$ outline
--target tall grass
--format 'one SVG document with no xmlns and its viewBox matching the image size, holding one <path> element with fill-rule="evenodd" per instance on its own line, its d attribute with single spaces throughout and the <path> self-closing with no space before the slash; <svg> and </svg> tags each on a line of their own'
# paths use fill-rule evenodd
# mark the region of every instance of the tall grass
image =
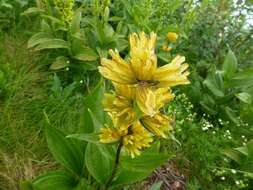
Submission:
<svg viewBox="0 0 253 190">
<path fill-rule="evenodd" d="M 65 98 L 64 102 L 60 97 L 51 96 L 50 87 L 52 80 L 51 73 L 44 71 L 46 70 L 40 62 L 40 56 L 33 52 L 29 52 L 26 48 L 26 43 L 27 39 L 21 35 L 16 38 L 5 35 L 1 37 L 0 52 L 0 68 L 5 75 L 4 84 L 2 84 L 0 93 L 0 185 L 0 190 L 5 190 L 9 189 L 13 190 L 17 189 L 18 182 L 23 179 L 30 179 L 40 173 L 56 166 L 48 152 L 43 132 L 43 128 L 45 125 L 44 110 L 48 113 L 50 121 L 54 125 L 65 129 L 70 128 L 74 129 L 78 127 L 82 100 L 81 96 L 72 99 L 70 104 Z"/>
</svg>

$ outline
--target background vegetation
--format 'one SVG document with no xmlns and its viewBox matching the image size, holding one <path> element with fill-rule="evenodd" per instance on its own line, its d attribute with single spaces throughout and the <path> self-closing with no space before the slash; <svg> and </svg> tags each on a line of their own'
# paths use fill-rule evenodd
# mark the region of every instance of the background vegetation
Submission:
<svg viewBox="0 0 253 190">
<path fill-rule="evenodd" d="M 154 30 L 158 35 L 158 43 L 157 52 L 160 65 L 166 64 L 177 54 L 184 55 L 190 66 L 190 74 L 191 85 L 177 89 L 175 100 L 169 104 L 166 110 L 174 119 L 174 131 L 171 138 L 161 141 L 161 149 L 173 155 L 172 159 L 158 169 L 148 178 L 124 189 L 147 189 L 158 180 L 163 189 L 187 189 L 191 190 L 204 189 L 226 190 L 252 189 L 253 185 L 253 103 L 252 99 L 253 91 L 253 30 L 252 26 L 253 14 L 253 8 L 252 1 L 240 0 L 233 1 L 225 0 L 182 1 L 178 0 L 136 0 L 120 1 L 98 0 L 76 0 L 68 15 L 71 19 L 61 14 L 53 0 L 34 1 L 30 0 L 0 0 L 0 161 L 0 190 L 18 189 L 19 180 L 32 179 L 36 176 L 59 166 L 54 160 L 48 150 L 44 135 L 44 128 L 46 124 L 45 113 L 53 126 L 69 134 L 82 130 L 85 126 L 85 98 L 95 87 L 101 79 L 97 71 L 97 67 L 100 63 L 100 58 L 107 56 L 108 49 L 117 48 L 123 56 L 127 56 L 129 33 L 143 31 L 148 33 Z M 170 44 L 166 39 L 167 32 L 175 32 L 180 36 L 176 42 Z M 172 48 L 169 52 L 162 49 L 164 43 Z"/>
</svg>

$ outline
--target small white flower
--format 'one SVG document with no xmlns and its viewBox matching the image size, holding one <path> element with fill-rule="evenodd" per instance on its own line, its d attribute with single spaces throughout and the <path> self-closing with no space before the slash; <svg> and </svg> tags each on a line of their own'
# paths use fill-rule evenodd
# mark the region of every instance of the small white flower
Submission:
<svg viewBox="0 0 253 190">
<path fill-rule="evenodd" d="M 68 64 L 71 62 L 68 60 L 65 62 Z"/>
<path fill-rule="evenodd" d="M 235 171 L 237 170 L 232 169 L 231 172 L 234 174 L 238 173 Z"/>
<path fill-rule="evenodd" d="M 204 131 L 208 130 L 208 127 L 202 127 L 203 132 Z"/>
<path fill-rule="evenodd" d="M 239 181 L 235 181 L 236 185 L 239 185 L 241 183 Z"/>
<path fill-rule="evenodd" d="M 230 131 L 228 130 L 225 131 L 229 134 L 230 134 Z"/>
<path fill-rule="evenodd" d="M 246 144 L 247 143 L 243 142 L 243 146 L 246 146 Z"/>
<path fill-rule="evenodd" d="M 80 84 L 84 83 L 83 82 L 83 80 L 80 80 Z"/>
<path fill-rule="evenodd" d="M 232 137 L 230 136 L 228 136 L 228 139 L 232 139 Z"/>
<path fill-rule="evenodd" d="M 243 135 L 240 137 L 244 139 L 246 137 Z"/>
<path fill-rule="evenodd" d="M 224 182 L 225 178 L 224 175 L 223 177 L 222 175 L 221 180 L 223 180 Z"/>
<path fill-rule="evenodd" d="M 66 67 L 66 71 L 69 71 L 69 67 Z"/>
<path fill-rule="evenodd" d="M 216 131 L 211 132 L 214 134 L 216 134 Z"/>
</svg>

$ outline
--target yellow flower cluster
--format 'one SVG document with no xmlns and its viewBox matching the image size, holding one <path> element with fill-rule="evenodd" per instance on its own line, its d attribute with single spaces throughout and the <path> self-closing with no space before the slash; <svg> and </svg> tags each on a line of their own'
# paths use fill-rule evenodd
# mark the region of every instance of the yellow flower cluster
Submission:
<svg viewBox="0 0 253 190">
<path fill-rule="evenodd" d="M 66 26 L 69 26 L 71 24 L 73 17 L 73 12 L 74 0 L 55 0 L 54 2 L 56 7 L 59 11 L 60 16 L 62 21 L 63 21 Z"/>
<path fill-rule="evenodd" d="M 167 39 L 168 41 L 173 43 L 177 41 L 178 37 L 178 34 L 174 32 L 168 32 L 167 35 Z M 166 43 L 162 46 L 162 50 L 168 52 L 172 50 L 172 47 L 168 46 L 168 44 Z"/>
<path fill-rule="evenodd" d="M 110 59 L 102 58 L 99 71 L 102 75 L 113 82 L 114 90 L 112 93 L 106 93 L 103 103 L 105 110 L 113 120 L 113 127 L 105 126 L 107 127 L 101 129 L 100 140 L 103 143 L 113 143 L 118 141 L 122 141 L 124 147 L 132 157 L 140 154 L 141 150 L 149 146 L 155 136 L 166 138 L 168 133 L 171 129 L 170 118 L 162 112 L 163 106 L 174 98 L 174 96 L 171 91 L 170 87 L 185 84 L 189 84 L 187 77 L 189 73 L 187 70 L 188 64 L 184 63 L 185 58 L 181 56 L 176 56 L 171 63 L 160 67 L 157 66 L 157 57 L 155 53 L 156 34 L 152 32 L 149 37 L 143 31 L 139 35 L 135 33 L 130 35 L 130 57 L 128 61 L 122 59 L 117 51 L 110 50 L 109 52 L 112 58 Z"/>
</svg>

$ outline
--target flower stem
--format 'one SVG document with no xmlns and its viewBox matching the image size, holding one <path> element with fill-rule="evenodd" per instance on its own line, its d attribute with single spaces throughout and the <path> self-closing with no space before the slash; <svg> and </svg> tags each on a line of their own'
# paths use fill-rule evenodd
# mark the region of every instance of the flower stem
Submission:
<svg viewBox="0 0 253 190">
<path fill-rule="evenodd" d="M 113 169 L 112 172 L 112 173 L 105 186 L 105 190 L 107 190 L 111 183 L 113 179 L 114 178 L 118 168 L 120 156 L 120 154 L 123 144 L 122 139 L 118 145 L 117 152 L 116 151 L 116 156 Z"/>
</svg>

